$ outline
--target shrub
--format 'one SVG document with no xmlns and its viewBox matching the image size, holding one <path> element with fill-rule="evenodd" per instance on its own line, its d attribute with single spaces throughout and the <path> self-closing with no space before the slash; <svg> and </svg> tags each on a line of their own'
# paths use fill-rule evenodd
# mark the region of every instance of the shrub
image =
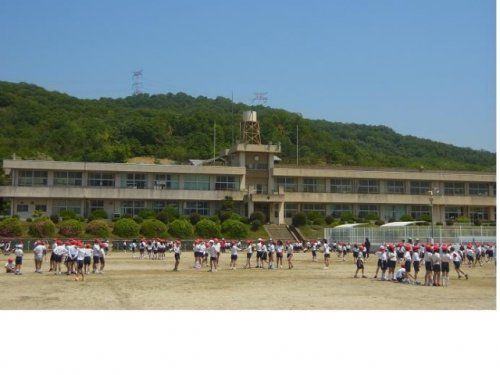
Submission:
<svg viewBox="0 0 500 375">
<path fill-rule="evenodd" d="M 105 220 L 101 219 L 97 219 L 89 222 L 86 227 L 86 233 L 102 238 L 109 237 L 110 233 L 110 229 L 107 222 Z"/>
<path fill-rule="evenodd" d="M 213 221 L 209 219 L 202 219 L 196 223 L 195 230 L 196 234 L 204 238 L 209 238 L 220 237 L 221 235 L 220 230 L 220 226 L 216 223 Z"/>
<path fill-rule="evenodd" d="M 215 216 L 210 216 L 206 218 L 217 224 L 220 224 L 221 222 L 221 221 L 217 215 L 213 215 Z"/>
<path fill-rule="evenodd" d="M 75 212 L 71 210 L 62 210 L 59 212 L 59 216 L 60 216 L 62 220 L 75 219 L 76 219 L 76 215 L 77 216 Z"/>
<path fill-rule="evenodd" d="M 305 214 L 301 212 L 297 212 L 297 213 L 293 215 L 292 220 L 292 225 L 296 227 L 305 226 L 307 223 L 307 218 Z"/>
<path fill-rule="evenodd" d="M 255 221 L 256 220 L 260 221 L 261 223 L 265 223 L 266 221 L 266 215 L 260 211 L 254 211 L 250 216 L 249 218 L 251 222 Z"/>
<path fill-rule="evenodd" d="M 140 233 L 145 236 L 148 237 L 166 237 L 167 231 L 167 227 L 164 223 L 159 220 L 155 219 L 146 219 L 142 224 L 140 229 Z"/>
<path fill-rule="evenodd" d="M 60 220 L 60 217 L 56 214 L 52 214 L 51 216 L 50 214 L 50 219 L 54 224 L 58 224 Z"/>
<path fill-rule="evenodd" d="M 385 224 L 385 222 L 383 220 L 379 219 L 375 221 L 375 225 L 380 226 Z"/>
<path fill-rule="evenodd" d="M 335 220 L 333 216 L 329 215 L 328 214 L 325 218 L 325 222 L 327 225 L 331 225 Z"/>
<path fill-rule="evenodd" d="M 143 219 L 155 219 L 156 217 L 156 216 L 155 212 L 149 209 L 141 209 L 143 210 L 139 211 L 138 216 L 142 218 Z"/>
<path fill-rule="evenodd" d="M 453 220 L 446 220 L 446 222 L 445 222 L 447 226 L 453 226 L 454 222 Z"/>
<path fill-rule="evenodd" d="M 251 229 L 252 231 L 256 231 L 260 228 L 262 224 L 261 221 L 257 220 L 253 220 L 252 222 L 251 220 L 250 226 L 251 224 Z"/>
<path fill-rule="evenodd" d="M 108 219 L 108 215 L 107 212 L 103 209 L 94 209 L 91 213 L 89 218 L 92 221 L 100 219 Z"/>
<path fill-rule="evenodd" d="M 238 220 L 228 219 L 222 225 L 222 230 L 225 236 L 229 238 L 235 239 L 239 239 L 246 238 L 248 234 L 248 231 L 246 225 L 242 223 L 242 222 Z"/>
<path fill-rule="evenodd" d="M 178 212 L 174 207 L 169 206 L 165 208 L 162 211 L 157 214 L 156 219 L 160 220 L 161 221 L 165 224 L 167 224 L 171 222 L 179 217 L 179 213 Z"/>
<path fill-rule="evenodd" d="M 220 211 L 218 215 L 218 217 L 220 220 L 220 222 L 223 222 L 231 218 L 231 215 L 234 213 L 231 211 Z"/>
<path fill-rule="evenodd" d="M 137 224 L 141 224 L 144 220 L 141 216 L 134 216 L 133 219 Z"/>
<path fill-rule="evenodd" d="M 50 237 L 54 235 L 56 230 L 56 227 L 52 220 L 45 217 L 34 220 L 31 224 L 30 222 L 28 233 L 32 236 L 41 238 L 46 237 Z"/>
<path fill-rule="evenodd" d="M 344 212 L 342 212 L 340 218 L 342 222 L 354 222 L 355 220 L 354 214 L 352 212 L 348 211 Z"/>
<path fill-rule="evenodd" d="M 0 222 L 0 237 L 17 237 L 22 235 L 23 233 L 23 228 L 22 224 L 20 220 L 16 218 L 7 218 L 1 221 Z"/>
<path fill-rule="evenodd" d="M 249 218 L 248 218 L 244 216 L 243 216 L 239 219 L 242 223 L 246 224 L 250 224 L 250 222 Z"/>
<path fill-rule="evenodd" d="M 379 220 L 379 216 L 375 213 L 370 213 L 366 215 L 365 219 L 369 221 L 374 220 Z"/>
<path fill-rule="evenodd" d="M 312 222 L 313 225 L 323 225 L 324 223 L 324 216 L 322 213 L 318 212 L 309 212 L 307 216 L 307 219 Z"/>
<path fill-rule="evenodd" d="M 116 235 L 122 237 L 135 237 L 139 235 L 140 225 L 136 223 L 133 219 L 127 218 L 123 218 L 116 221 L 114 225 L 113 232 Z"/>
<path fill-rule="evenodd" d="M 195 212 L 194 212 L 189 215 L 189 220 L 192 225 L 196 225 L 201 219 L 201 215 L 199 213 Z"/>
<path fill-rule="evenodd" d="M 190 222 L 184 219 L 177 219 L 175 220 L 169 224 L 168 231 L 172 236 L 179 238 L 189 238 L 193 236 L 193 227 Z"/>
<path fill-rule="evenodd" d="M 69 220 L 65 220 L 59 224 L 59 234 L 65 237 L 77 237 L 81 235 L 83 231 L 83 224 L 79 221 L 75 219 L 67 219 Z"/>
<path fill-rule="evenodd" d="M 470 223 L 470 219 L 466 216 L 459 216 L 456 220 L 457 223 L 466 224 Z"/>
<path fill-rule="evenodd" d="M 431 222 L 432 218 L 431 220 L 431 215 L 426 213 L 420 216 L 420 220 L 422 221 Z"/>
<path fill-rule="evenodd" d="M 439 226 L 443 226 L 443 223 L 441 222 L 436 222 L 436 224 L 434 225 Z"/>
<path fill-rule="evenodd" d="M 27 218 L 26 221 L 27 222 L 29 223 L 33 221 L 32 218 Z"/>
<path fill-rule="evenodd" d="M 405 214 L 400 217 L 400 221 L 414 221 L 413 217 L 412 216 L 408 214 Z"/>
</svg>

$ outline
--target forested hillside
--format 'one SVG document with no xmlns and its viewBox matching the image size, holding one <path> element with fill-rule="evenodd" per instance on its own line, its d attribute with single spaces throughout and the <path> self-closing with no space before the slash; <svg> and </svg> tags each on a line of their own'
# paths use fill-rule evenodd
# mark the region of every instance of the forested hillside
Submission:
<svg viewBox="0 0 500 375">
<path fill-rule="evenodd" d="M 62 93 L 48 91 L 35 85 L 0 82 L 0 158 L 10 158 L 13 153 L 22 158 L 38 158 L 49 157 L 55 160 L 74 160 L 123 162 L 129 157 L 149 155 L 183 161 L 189 158 L 201 159 L 211 157 L 213 150 L 213 124 L 216 123 L 217 151 L 230 146 L 233 133 L 238 138 L 239 122 L 242 111 L 250 109 L 248 105 L 235 103 L 231 114 L 231 100 L 224 98 L 192 97 L 183 93 L 155 95 L 144 94 L 118 99 L 102 98 L 98 100 L 78 99 Z M 300 164 L 322 164 L 399 167 L 434 169 L 495 170 L 495 153 L 458 147 L 411 136 L 402 136 L 385 126 L 373 126 L 304 119 L 296 114 L 284 110 L 257 106 L 263 142 L 281 142 L 283 162 L 295 162 L 296 125 L 300 126 Z"/>
</svg>

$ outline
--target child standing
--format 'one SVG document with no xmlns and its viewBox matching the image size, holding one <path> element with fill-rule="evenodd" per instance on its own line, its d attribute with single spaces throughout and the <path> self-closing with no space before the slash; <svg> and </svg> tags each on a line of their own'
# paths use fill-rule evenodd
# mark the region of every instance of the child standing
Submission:
<svg viewBox="0 0 500 375">
<path fill-rule="evenodd" d="M 22 247 L 24 246 L 20 243 L 15 246 L 15 252 L 14 250 L 15 258 L 15 274 L 18 275 L 22 275 L 21 269 L 22 267 L 24 253 Z"/>
<path fill-rule="evenodd" d="M 357 278 L 357 276 L 360 269 L 362 273 L 362 278 L 366 278 L 366 276 L 364 274 L 364 258 L 361 252 L 358 254 L 358 258 L 356 264 L 356 271 L 354 277 L 355 278 Z"/>
</svg>

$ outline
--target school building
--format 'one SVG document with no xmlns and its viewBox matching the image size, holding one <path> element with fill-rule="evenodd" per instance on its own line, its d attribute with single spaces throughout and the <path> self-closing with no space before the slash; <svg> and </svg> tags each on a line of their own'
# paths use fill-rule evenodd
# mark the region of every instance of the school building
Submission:
<svg viewBox="0 0 500 375">
<path fill-rule="evenodd" d="M 211 160 L 193 160 L 184 164 L 73 162 L 11 159 L 3 161 L 3 169 L 9 180 L 9 186 L 0 186 L 0 197 L 10 201 L 11 212 L 26 220 L 37 210 L 49 215 L 58 213 L 62 210 L 71 210 L 86 217 L 94 209 L 104 209 L 110 218 L 127 214 L 134 215 L 146 208 L 158 212 L 170 205 L 183 214 L 215 215 L 225 197 L 231 197 L 241 215 L 249 216 L 253 211 L 262 211 L 271 223 L 282 224 L 289 223 L 296 212 L 317 212 L 338 217 L 344 212 L 352 212 L 357 218 L 375 214 L 385 221 L 398 220 L 405 213 L 417 220 L 424 214 L 431 215 L 434 222 L 442 222 L 462 216 L 475 220 L 496 220 L 496 173 L 464 171 L 420 170 L 356 167 L 326 167 L 282 164 L 279 156 L 281 149 L 280 144 L 262 144 L 256 112 L 244 112 L 241 124 L 241 140 Z"/>
</svg>

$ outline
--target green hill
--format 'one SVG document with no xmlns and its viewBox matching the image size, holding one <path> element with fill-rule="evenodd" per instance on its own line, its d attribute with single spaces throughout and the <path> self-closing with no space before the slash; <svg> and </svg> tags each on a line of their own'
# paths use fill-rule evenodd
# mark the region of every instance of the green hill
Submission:
<svg viewBox="0 0 500 375">
<path fill-rule="evenodd" d="M 50 92 L 38 86 L 22 83 L 0 82 L 0 158 L 9 158 L 13 153 L 22 158 L 36 158 L 49 157 L 55 160 L 76 160 L 121 162 L 130 157 L 149 155 L 183 161 L 189 158 L 199 159 L 210 158 L 213 152 L 213 124 L 216 123 L 217 150 L 230 147 L 233 133 L 238 138 L 239 121 L 242 111 L 250 109 L 248 105 L 235 102 L 231 115 L 231 100 L 224 98 L 193 97 L 183 93 L 154 95 L 144 94 L 117 99 L 103 98 L 96 100 L 80 99 L 56 92 Z M 283 162 L 294 163 L 296 150 L 295 135 L 297 123 L 300 128 L 300 164 L 325 164 L 459 170 L 495 171 L 495 153 L 456 146 L 410 136 L 402 136 L 386 126 L 373 126 L 304 119 L 296 114 L 280 109 L 257 106 L 263 142 L 281 142 Z"/>
</svg>

